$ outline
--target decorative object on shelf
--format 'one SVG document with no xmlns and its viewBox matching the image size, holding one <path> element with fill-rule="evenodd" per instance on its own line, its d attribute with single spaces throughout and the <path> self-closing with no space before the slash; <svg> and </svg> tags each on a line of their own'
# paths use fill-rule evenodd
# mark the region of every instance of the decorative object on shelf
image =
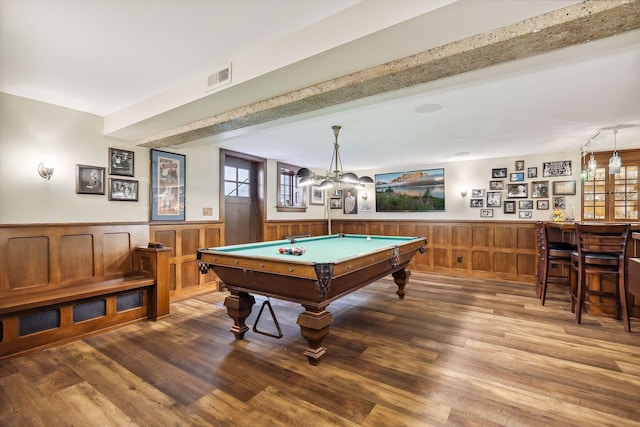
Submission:
<svg viewBox="0 0 640 427">
<path fill-rule="evenodd" d="M 553 210 L 552 219 L 553 222 L 563 222 L 564 220 L 564 213 L 563 209 L 559 209 L 559 208 Z"/>
<path fill-rule="evenodd" d="M 300 168 L 296 176 L 300 178 L 299 185 L 303 186 L 308 185 L 317 185 L 322 190 L 336 187 L 343 184 L 350 184 L 355 185 L 356 189 L 365 189 L 364 184 L 374 184 L 373 178 L 367 176 L 359 177 L 355 174 L 350 172 L 344 172 L 339 151 L 338 136 L 342 126 L 334 125 L 332 127 L 335 138 L 334 147 L 329 169 L 334 168 L 333 171 L 328 171 L 324 176 L 316 174 L 308 168 Z"/>
</svg>

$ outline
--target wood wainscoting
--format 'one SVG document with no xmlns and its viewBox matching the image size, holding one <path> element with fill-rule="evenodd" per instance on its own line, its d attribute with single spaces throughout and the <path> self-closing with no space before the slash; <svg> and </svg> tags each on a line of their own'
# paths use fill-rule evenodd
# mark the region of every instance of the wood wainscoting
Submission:
<svg viewBox="0 0 640 427">
<path fill-rule="evenodd" d="M 170 254 L 169 263 L 169 282 L 171 300 L 177 300 L 212 291 L 217 291 L 221 288 L 219 280 L 213 271 L 206 274 L 200 274 L 196 261 L 198 248 L 224 246 L 224 223 L 220 222 L 163 222 L 150 224 L 150 241 L 162 243 L 166 247 L 171 247 L 174 251 Z"/>
<path fill-rule="evenodd" d="M 326 220 L 309 220 L 307 221 L 266 221 L 264 225 L 264 231 L 265 241 L 279 240 L 285 238 L 285 236 L 305 235 L 316 236 L 328 234 L 328 224 Z"/>
</svg>

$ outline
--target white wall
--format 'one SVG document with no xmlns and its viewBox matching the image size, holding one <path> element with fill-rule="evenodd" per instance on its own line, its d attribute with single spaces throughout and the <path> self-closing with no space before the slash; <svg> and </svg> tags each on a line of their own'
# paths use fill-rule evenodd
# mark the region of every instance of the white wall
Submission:
<svg viewBox="0 0 640 427">
<path fill-rule="evenodd" d="M 130 142 L 103 136 L 103 121 L 101 117 L 6 94 L 0 93 L 0 224 L 87 222 L 106 222 L 149 221 L 150 149 L 137 147 Z M 480 219 L 480 209 L 469 207 L 470 195 L 463 199 L 460 195 L 461 187 L 488 189 L 492 168 L 505 167 L 512 173 L 516 160 L 525 160 L 525 167 L 538 166 L 538 180 L 546 180 L 542 175 L 542 162 L 561 160 L 572 160 L 578 195 L 580 191 L 579 167 L 581 159 L 577 153 L 558 153 L 520 158 L 507 158 L 412 166 L 355 172 L 361 175 L 369 175 L 444 167 L 445 173 L 446 211 L 442 212 L 417 212 L 375 213 L 375 191 L 372 185 L 367 189 L 372 210 L 354 215 L 343 215 L 341 210 L 329 210 L 332 218 L 367 219 Z M 186 221 L 218 220 L 220 216 L 219 207 L 219 151 L 217 147 L 201 144 L 190 144 L 167 151 L 186 155 Z M 76 163 L 104 167 L 108 184 L 108 147 L 132 150 L 135 154 L 134 179 L 139 181 L 139 202 L 109 201 L 107 195 L 75 194 Z M 277 160 L 268 160 L 265 205 L 267 219 L 274 220 L 316 219 L 327 218 L 327 210 L 322 206 L 310 205 L 305 213 L 285 213 L 276 211 Z M 38 176 L 37 167 L 44 157 L 55 155 L 57 163 L 53 178 L 48 181 Z M 494 220 L 516 220 L 519 216 L 502 214 L 502 208 L 494 208 Z M 567 203 L 574 206 L 575 216 L 579 218 L 580 203 L 579 196 L 567 196 Z M 552 210 L 540 211 L 533 209 L 534 219 L 550 220 Z M 203 208 L 213 208 L 213 216 L 203 216 Z M 550 181 L 568 179 L 551 177 Z"/>
</svg>

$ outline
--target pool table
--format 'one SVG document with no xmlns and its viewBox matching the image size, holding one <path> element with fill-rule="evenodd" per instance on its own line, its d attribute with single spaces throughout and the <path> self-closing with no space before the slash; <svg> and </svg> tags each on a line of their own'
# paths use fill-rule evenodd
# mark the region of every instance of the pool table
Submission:
<svg viewBox="0 0 640 427">
<path fill-rule="evenodd" d="M 224 303 L 228 314 L 235 321 L 231 331 L 239 341 L 249 329 L 244 322 L 250 314 L 255 300 L 252 293 L 299 303 L 305 308 L 296 321 L 308 346 L 304 353 L 310 364 L 317 365 L 327 353 L 321 342 L 327 336 L 333 317 L 326 309 L 331 302 L 391 273 L 398 288 L 397 295 L 402 299 L 405 294 L 405 287 L 411 272 L 406 268 L 417 251 L 424 253 L 427 241 L 422 237 L 375 236 L 336 234 L 324 236 L 236 245 L 213 248 L 198 249 L 197 262 L 203 274 L 213 269 L 229 291 Z M 279 249 L 305 247 L 305 252 L 301 255 L 282 254 Z"/>
</svg>

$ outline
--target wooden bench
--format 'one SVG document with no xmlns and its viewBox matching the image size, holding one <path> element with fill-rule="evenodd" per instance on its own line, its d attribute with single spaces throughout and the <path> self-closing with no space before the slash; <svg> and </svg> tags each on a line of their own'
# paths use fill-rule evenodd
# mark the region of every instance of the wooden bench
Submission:
<svg viewBox="0 0 640 427">
<path fill-rule="evenodd" d="M 172 248 L 153 248 L 132 245 L 148 241 L 148 224 L 97 224 L 92 225 L 26 226 L 0 227 L 0 359 L 59 344 L 147 318 L 154 320 L 169 315 L 169 258 Z"/>
</svg>

